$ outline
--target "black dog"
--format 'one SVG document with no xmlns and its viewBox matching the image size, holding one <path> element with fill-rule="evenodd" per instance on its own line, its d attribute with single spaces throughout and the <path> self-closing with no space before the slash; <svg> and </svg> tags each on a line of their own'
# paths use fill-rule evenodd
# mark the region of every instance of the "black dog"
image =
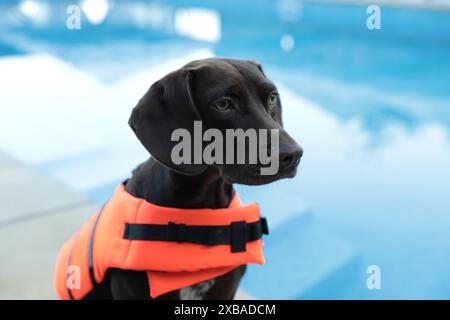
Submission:
<svg viewBox="0 0 450 320">
<path fill-rule="evenodd" d="M 294 177 L 303 151 L 293 139 L 282 129 L 281 105 L 275 85 L 265 76 L 260 65 L 252 61 L 213 58 L 191 62 L 180 69 L 167 75 L 152 86 L 133 110 L 129 123 L 134 132 L 153 157 L 138 167 L 126 184 L 126 190 L 132 195 L 160 206 L 184 208 L 227 208 L 234 193 L 233 183 L 252 185 L 265 184 L 283 178 Z M 184 128 L 191 131 L 195 120 L 201 120 L 205 128 L 216 128 L 223 132 L 227 129 L 279 129 L 279 170 L 277 174 L 268 176 L 258 174 L 256 168 L 261 164 L 251 165 L 236 165 L 226 164 L 220 165 L 188 164 L 174 165 L 170 157 L 170 151 L 174 144 L 171 140 L 171 133 L 178 128 Z M 108 279 L 103 286 L 91 293 L 90 298 L 141 299 L 148 298 L 149 288 L 145 271 L 109 270 Z M 185 298 L 216 299 L 233 299 L 240 280 L 247 267 L 242 266 L 222 276 L 190 287 L 161 295 L 158 299 L 181 299 Z"/>
</svg>

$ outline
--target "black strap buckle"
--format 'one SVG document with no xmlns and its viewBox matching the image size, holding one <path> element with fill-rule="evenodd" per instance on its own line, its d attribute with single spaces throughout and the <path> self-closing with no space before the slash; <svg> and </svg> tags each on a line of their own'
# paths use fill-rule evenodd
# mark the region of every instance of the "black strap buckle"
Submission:
<svg viewBox="0 0 450 320">
<path fill-rule="evenodd" d="M 240 222 L 235 222 L 231 223 L 230 227 L 231 231 L 230 234 L 231 252 L 245 252 L 246 250 L 247 236 L 247 225 L 245 221 L 238 221 Z"/>
<path fill-rule="evenodd" d="M 260 220 L 261 226 L 261 230 L 262 234 L 267 235 L 269 234 L 269 230 L 267 220 L 265 217 L 261 217 Z"/>
<path fill-rule="evenodd" d="M 186 225 L 184 224 L 178 224 L 171 222 L 168 223 L 167 232 L 167 240 L 171 241 L 175 241 L 179 243 L 183 243 L 185 241 L 186 231 Z"/>
</svg>

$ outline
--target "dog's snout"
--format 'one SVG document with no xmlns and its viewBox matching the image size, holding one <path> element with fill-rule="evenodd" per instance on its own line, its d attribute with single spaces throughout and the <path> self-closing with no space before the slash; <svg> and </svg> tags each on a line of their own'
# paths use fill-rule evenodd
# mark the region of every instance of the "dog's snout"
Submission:
<svg viewBox="0 0 450 320">
<path fill-rule="evenodd" d="M 286 169 L 293 168 L 297 167 L 300 162 L 301 158 L 303 154 L 303 149 L 298 146 L 288 151 L 282 152 L 281 152 L 279 156 L 279 160 L 282 167 Z"/>
</svg>

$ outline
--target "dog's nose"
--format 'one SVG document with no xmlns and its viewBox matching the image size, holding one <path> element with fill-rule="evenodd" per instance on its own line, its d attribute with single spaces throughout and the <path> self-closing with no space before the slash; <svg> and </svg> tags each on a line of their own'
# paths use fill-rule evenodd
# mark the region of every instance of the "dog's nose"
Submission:
<svg viewBox="0 0 450 320">
<path fill-rule="evenodd" d="M 279 156 L 280 166 L 283 168 L 287 169 L 296 167 L 299 165 L 301 158 L 303 154 L 303 150 L 301 147 L 297 146 L 293 149 L 285 152 L 281 152 Z"/>
</svg>

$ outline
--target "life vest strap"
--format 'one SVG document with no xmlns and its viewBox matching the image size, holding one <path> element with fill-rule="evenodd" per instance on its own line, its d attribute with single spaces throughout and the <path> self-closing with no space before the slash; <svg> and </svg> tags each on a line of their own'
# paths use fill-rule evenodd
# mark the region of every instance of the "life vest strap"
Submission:
<svg viewBox="0 0 450 320">
<path fill-rule="evenodd" d="M 266 218 L 260 218 L 260 220 L 250 223 L 243 221 L 234 222 L 227 226 L 194 226 L 170 222 L 167 224 L 132 224 L 126 223 L 123 238 L 129 240 L 154 241 L 166 241 L 182 243 L 189 243 L 206 245 L 210 246 L 227 244 L 231 245 L 231 252 L 241 252 L 246 251 L 246 243 L 260 239 L 264 235 L 269 234 L 267 222 Z"/>
</svg>

